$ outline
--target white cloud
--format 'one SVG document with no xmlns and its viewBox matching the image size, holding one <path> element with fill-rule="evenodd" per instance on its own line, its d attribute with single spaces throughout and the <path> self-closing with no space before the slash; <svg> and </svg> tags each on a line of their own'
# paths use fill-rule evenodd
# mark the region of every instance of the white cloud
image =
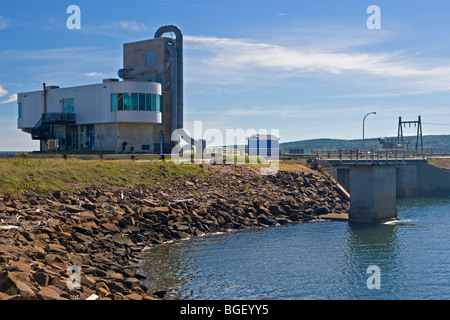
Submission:
<svg viewBox="0 0 450 320">
<path fill-rule="evenodd" d="M 265 78 L 273 79 L 287 77 L 300 76 L 313 73 L 317 75 L 340 75 L 345 76 L 345 80 L 362 76 L 368 76 L 376 80 L 381 80 L 380 85 L 387 85 L 382 80 L 393 80 L 397 88 L 427 92 L 446 91 L 450 90 L 450 61 L 415 61 L 405 57 L 401 52 L 392 52 L 370 53 L 343 49 L 339 51 L 314 47 L 303 47 L 285 46 L 262 42 L 257 42 L 240 39 L 193 36 L 185 36 L 188 49 L 196 51 L 204 51 L 198 59 L 194 54 L 196 69 L 201 70 L 195 80 L 203 79 L 207 82 L 211 82 L 212 76 L 216 75 L 219 84 L 244 83 L 260 78 L 265 72 Z"/>
<path fill-rule="evenodd" d="M 88 73 L 83 74 L 89 77 L 99 78 L 103 78 L 107 76 L 103 73 L 99 72 L 91 72 L 89 73 Z"/>
<path fill-rule="evenodd" d="M 248 116 L 257 117 L 263 117 L 267 116 L 281 118 L 291 117 L 293 116 L 306 114 L 304 110 L 298 107 L 294 106 L 267 106 L 265 107 L 238 108 L 228 108 L 223 111 L 221 116 L 244 117 Z"/>
<path fill-rule="evenodd" d="M 126 30 L 134 31 L 139 32 L 143 31 L 147 31 L 148 29 L 146 25 L 142 23 L 139 23 L 133 20 L 134 21 L 119 21 L 118 24 L 120 27 Z"/>
<path fill-rule="evenodd" d="M 6 28 L 7 28 L 8 24 L 5 18 L 1 16 L 0 17 L 0 30 L 2 30 Z"/>
<path fill-rule="evenodd" d="M 129 31 L 138 32 L 144 32 L 149 30 L 149 29 L 144 23 L 140 23 L 134 20 L 131 20 L 127 21 L 124 20 L 120 21 L 106 24 L 102 24 L 99 29 L 110 30 L 114 30 L 121 29 Z"/>
<path fill-rule="evenodd" d="M 7 100 L 1 101 L 0 100 L 0 104 L 4 104 L 17 101 L 17 94 L 13 94 L 9 96 Z"/>
<path fill-rule="evenodd" d="M 0 87 L 0 97 L 2 97 L 6 95 L 7 93 L 8 95 L 8 91 L 3 88 L 1 84 Z"/>
<path fill-rule="evenodd" d="M 5 103 L 13 102 L 17 100 L 17 95 L 15 94 L 11 94 L 13 95 L 9 95 L 7 99 L 5 100 L 0 101 L 0 104 L 7 104 Z M 0 85 L 0 98 L 5 96 L 8 95 L 9 91 L 3 88 L 1 84 Z"/>
<path fill-rule="evenodd" d="M 334 73 L 341 73 L 345 71 L 354 70 L 365 71 L 371 73 L 379 73 L 380 69 L 378 67 L 387 57 L 364 54 L 356 54 L 334 53 L 315 51 L 298 51 L 294 49 L 286 47 L 264 43 L 254 43 L 239 39 L 221 38 L 187 37 L 187 40 L 196 43 L 200 43 L 215 53 L 214 57 L 208 59 L 206 63 L 216 66 L 224 66 L 239 69 L 243 68 L 260 67 L 288 71 L 313 72 L 324 71 Z"/>
</svg>

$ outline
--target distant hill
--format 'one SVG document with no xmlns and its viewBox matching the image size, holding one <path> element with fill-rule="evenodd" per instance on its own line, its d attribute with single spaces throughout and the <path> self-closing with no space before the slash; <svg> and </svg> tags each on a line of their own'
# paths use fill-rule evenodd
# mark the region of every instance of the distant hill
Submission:
<svg viewBox="0 0 450 320">
<path fill-rule="evenodd" d="M 322 139 L 303 140 L 283 143 L 280 143 L 280 148 L 283 154 L 284 153 L 288 152 L 288 149 L 304 149 L 304 154 L 309 154 L 311 149 L 320 148 L 352 149 L 358 149 L 362 148 L 362 139 L 347 140 L 341 139 L 334 139 L 324 138 Z M 436 152 L 443 151 L 450 151 L 450 135 L 424 135 L 423 138 L 424 150 L 427 151 L 432 150 Z M 365 148 L 371 149 L 372 148 L 384 148 L 379 142 L 378 138 L 364 139 Z M 416 137 L 408 137 L 413 141 L 409 148 L 415 148 Z"/>
</svg>

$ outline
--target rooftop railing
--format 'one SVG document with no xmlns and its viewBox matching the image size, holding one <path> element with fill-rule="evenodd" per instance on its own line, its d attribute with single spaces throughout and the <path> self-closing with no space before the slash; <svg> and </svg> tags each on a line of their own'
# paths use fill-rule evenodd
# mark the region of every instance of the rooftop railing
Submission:
<svg viewBox="0 0 450 320">
<path fill-rule="evenodd" d="M 68 123 L 75 122 L 75 113 L 43 113 L 41 119 L 42 123 Z"/>
</svg>

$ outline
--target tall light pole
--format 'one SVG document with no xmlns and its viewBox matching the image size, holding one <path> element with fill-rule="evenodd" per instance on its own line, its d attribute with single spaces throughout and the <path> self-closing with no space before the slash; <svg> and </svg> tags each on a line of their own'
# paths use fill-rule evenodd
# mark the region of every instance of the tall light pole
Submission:
<svg viewBox="0 0 450 320">
<path fill-rule="evenodd" d="M 366 114 L 363 119 L 363 150 L 365 146 L 364 137 L 364 129 L 365 121 L 366 117 L 372 114 L 376 114 L 376 112 L 371 112 L 367 114 Z"/>
</svg>

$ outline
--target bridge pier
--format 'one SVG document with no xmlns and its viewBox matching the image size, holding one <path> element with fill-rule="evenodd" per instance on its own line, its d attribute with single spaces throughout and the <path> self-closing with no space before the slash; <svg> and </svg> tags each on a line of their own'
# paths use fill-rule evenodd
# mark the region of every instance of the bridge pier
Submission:
<svg viewBox="0 0 450 320">
<path fill-rule="evenodd" d="M 392 164 L 351 164 L 349 168 L 350 202 L 349 217 L 349 222 L 382 222 L 392 220 L 397 220 L 396 195 L 396 166 Z"/>
</svg>

